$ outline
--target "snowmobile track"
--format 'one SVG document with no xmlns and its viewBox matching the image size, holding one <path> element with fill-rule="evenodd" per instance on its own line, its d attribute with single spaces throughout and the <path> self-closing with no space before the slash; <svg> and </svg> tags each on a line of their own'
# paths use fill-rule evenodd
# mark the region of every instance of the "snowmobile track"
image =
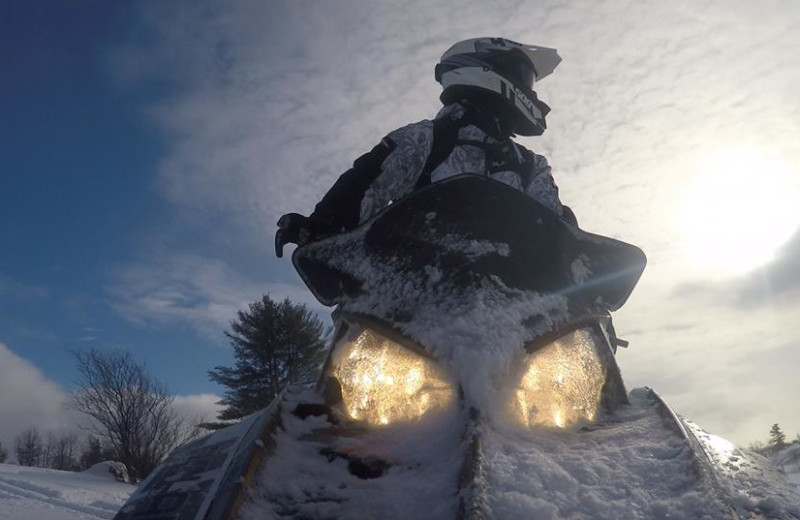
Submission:
<svg viewBox="0 0 800 520">
<path fill-rule="evenodd" d="M 742 519 L 735 509 L 729 505 L 722 487 L 713 469 L 713 464 L 696 438 L 686 430 L 681 420 L 670 406 L 665 402 L 661 396 L 652 389 L 648 388 L 649 397 L 655 402 L 658 412 L 673 429 L 683 438 L 691 452 L 695 468 L 699 478 L 711 489 L 717 499 L 727 507 L 730 520 L 759 520 L 751 516 L 747 519 Z"/>
</svg>

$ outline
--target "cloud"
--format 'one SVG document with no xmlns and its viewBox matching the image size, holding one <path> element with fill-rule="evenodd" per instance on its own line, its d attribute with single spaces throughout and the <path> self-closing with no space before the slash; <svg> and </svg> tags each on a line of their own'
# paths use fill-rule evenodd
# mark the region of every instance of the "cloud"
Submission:
<svg viewBox="0 0 800 520">
<path fill-rule="evenodd" d="M 679 297 L 645 298 L 641 305 L 658 310 L 657 314 L 643 314 L 636 309 L 625 309 L 615 318 L 618 334 L 632 342 L 628 349 L 619 349 L 617 355 L 627 387 L 649 386 L 662 394 L 678 413 L 710 431 L 744 445 L 754 440 L 764 438 L 770 425 L 778 421 L 791 435 L 800 432 L 800 417 L 791 401 L 800 390 L 796 372 L 797 337 L 795 324 L 800 305 L 760 306 L 749 308 L 719 303 L 716 298 L 705 294 L 692 294 Z M 629 337 L 626 331 L 636 327 L 642 333 Z M 663 325 L 684 322 L 692 327 L 671 327 Z"/>
<path fill-rule="evenodd" d="M 192 423 L 214 421 L 223 407 L 217 404 L 222 397 L 212 394 L 207 394 L 201 394 L 181 396 L 175 396 L 173 403 L 173 408 L 181 415 L 189 419 Z"/>
<path fill-rule="evenodd" d="M 777 253 L 776 260 L 756 271 L 746 279 L 740 292 L 740 301 L 744 306 L 755 300 L 768 300 L 773 297 L 790 296 L 800 301 L 800 262 L 800 228 L 792 237 Z"/>
<path fill-rule="evenodd" d="M 6 345 L 0 342 L 0 439 L 11 455 L 15 436 L 30 427 L 35 426 L 42 432 L 49 430 L 76 429 L 76 415 L 64 408 L 65 394 L 61 388 L 42 374 L 35 366 L 9 349 Z"/>
<path fill-rule="evenodd" d="M 308 292 L 296 286 L 250 279 L 221 260 L 186 254 L 178 254 L 168 257 L 157 263 L 134 264 L 116 269 L 107 288 L 112 300 L 112 308 L 124 318 L 135 323 L 157 326 L 187 325 L 200 335 L 218 339 L 222 330 L 228 329 L 237 312 L 268 293 L 273 299 L 289 298 L 296 302 L 308 304 L 311 309 L 318 311 L 324 309 Z"/>
<path fill-rule="evenodd" d="M 762 305 L 776 306 L 776 304 L 792 306 L 800 304 L 800 228 L 777 252 L 773 261 L 737 278 L 722 280 L 694 280 L 679 284 L 674 290 L 674 295 L 683 298 L 699 297 L 728 306 L 737 306 L 747 310 Z"/>
<path fill-rule="evenodd" d="M 695 377 L 706 378 L 712 383 L 702 392 L 687 388 L 675 395 L 671 403 L 680 414 L 699 423 L 701 427 L 713 432 L 736 432 L 734 440 L 745 446 L 751 441 L 767 439 L 770 426 L 778 421 L 791 437 L 800 432 L 800 420 L 792 411 L 796 410 L 796 396 L 800 394 L 800 382 L 797 377 L 797 369 L 800 365 L 800 352 L 793 334 L 783 334 L 776 330 L 774 335 L 780 338 L 777 345 L 765 337 L 756 336 L 752 342 L 745 342 L 747 348 L 739 352 L 720 352 L 708 355 L 706 365 L 691 368 Z M 768 348 L 761 348 L 765 342 Z"/>
<path fill-rule="evenodd" d="M 235 317 L 236 311 L 259 296 L 259 292 L 234 273 L 221 261 L 185 255 L 177 255 L 157 264 L 140 264 L 118 269 L 114 274 L 114 280 L 108 289 L 114 300 L 113 307 L 121 316 L 138 323 L 172 324 L 179 323 L 188 324 L 204 334 L 215 335 L 228 326 L 229 321 Z"/>
<path fill-rule="evenodd" d="M 28 302 L 36 302 L 48 299 L 50 295 L 49 291 L 45 286 L 39 285 L 27 284 L 11 278 L 0 273 L 0 297 L 11 298 Z"/>
</svg>

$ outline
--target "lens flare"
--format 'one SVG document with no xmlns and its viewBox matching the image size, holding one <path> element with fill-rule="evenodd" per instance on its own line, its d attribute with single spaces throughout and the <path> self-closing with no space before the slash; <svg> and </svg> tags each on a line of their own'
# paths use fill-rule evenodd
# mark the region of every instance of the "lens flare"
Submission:
<svg viewBox="0 0 800 520">
<path fill-rule="evenodd" d="M 525 361 L 524 373 L 512 400 L 510 414 L 514 422 L 527 428 L 540 426 L 564 428 L 591 421 L 595 418 L 606 377 L 605 368 L 595 348 L 595 337 L 589 329 L 579 329 L 529 355 Z"/>
<path fill-rule="evenodd" d="M 425 358 L 367 329 L 362 329 L 355 337 L 338 346 L 334 354 L 333 365 L 333 375 L 341 386 L 344 407 L 348 415 L 353 419 L 377 426 L 416 420 L 431 412 L 447 408 L 455 401 L 454 386 L 434 360 Z"/>
</svg>

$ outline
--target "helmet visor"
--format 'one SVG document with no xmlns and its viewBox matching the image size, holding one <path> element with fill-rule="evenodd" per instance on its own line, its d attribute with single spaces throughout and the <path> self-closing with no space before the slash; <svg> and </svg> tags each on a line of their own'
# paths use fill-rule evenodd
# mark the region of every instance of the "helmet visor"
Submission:
<svg viewBox="0 0 800 520">
<path fill-rule="evenodd" d="M 521 87 L 526 87 L 532 90 L 534 85 L 535 71 L 531 62 L 525 54 L 517 49 L 506 51 L 495 51 L 491 52 L 491 56 L 487 61 L 492 65 L 492 70 L 511 81 L 512 83 Z"/>
</svg>

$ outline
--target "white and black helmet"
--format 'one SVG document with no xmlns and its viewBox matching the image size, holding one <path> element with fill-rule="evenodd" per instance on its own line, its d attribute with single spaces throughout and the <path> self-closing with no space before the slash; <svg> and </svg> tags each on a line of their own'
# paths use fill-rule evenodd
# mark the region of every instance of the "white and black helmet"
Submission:
<svg viewBox="0 0 800 520">
<path fill-rule="evenodd" d="M 435 78 L 443 87 L 441 98 L 443 103 L 448 104 L 476 90 L 493 93 L 495 98 L 500 97 L 506 106 L 512 109 L 509 113 L 514 116 L 514 132 L 520 135 L 541 135 L 546 127 L 545 116 L 551 108 L 539 100 L 533 89 L 534 83 L 552 73 L 561 60 L 555 49 L 518 43 L 504 38 L 483 37 L 461 41 L 454 45 L 443 54 L 435 70 Z"/>
</svg>

